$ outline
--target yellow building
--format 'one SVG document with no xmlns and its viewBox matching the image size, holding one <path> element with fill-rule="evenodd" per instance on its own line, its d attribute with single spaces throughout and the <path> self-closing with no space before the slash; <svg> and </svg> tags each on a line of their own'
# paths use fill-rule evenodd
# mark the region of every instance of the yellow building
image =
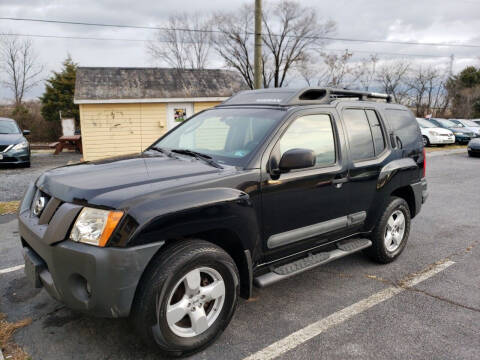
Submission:
<svg viewBox="0 0 480 360">
<path fill-rule="evenodd" d="M 74 101 L 80 107 L 80 123 L 84 160 L 93 160 L 113 156 L 141 152 L 167 131 L 195 113 L 213 107 L 237 92 L 246 88 L 237 72 L 216 69 L 188 70 L 157 68 L 107 68 L 79 67 L 77 71 Z"/>
</svg>

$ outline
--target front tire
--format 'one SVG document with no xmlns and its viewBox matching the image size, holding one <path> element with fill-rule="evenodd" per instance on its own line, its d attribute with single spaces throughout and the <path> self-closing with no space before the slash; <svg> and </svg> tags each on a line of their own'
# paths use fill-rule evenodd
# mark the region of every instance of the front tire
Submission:
<svg viewBox="0 0 480 360">
<path fill-rule="evenodd" d="M 373 245 L 367 249 L 367 253 L 374 261 L 385 264 L 394 261 L 401 253 L 405 247 L 409 236 L 411 220 L 410 210 L 408 204 L 403 198 L 395 197 L 391 197 L 390 200 L 378 222 L 372 234 L 371 238 Z"/>
<path fill-rule="evenodd" d="M 430 146 L 430 142 L 427 136 L 422 136 L 423 140 L 423 144 L 425 148 L 426 147 Z"/>
<path fill-rule="evenodd" d="M 184 240 L 170 246 L 152 261 L 141 282 L 133 305 L 131 319 L 134 326 L 146 343 L 156 348 L 164 355 L 172 357 L 186 356 L 199 351 L 213 343 L 230 322 L 236 308 L 239 291 L 239 274 L 233 259 L 221 248 L 211 243 L 201 240 Z"/>
</svg>

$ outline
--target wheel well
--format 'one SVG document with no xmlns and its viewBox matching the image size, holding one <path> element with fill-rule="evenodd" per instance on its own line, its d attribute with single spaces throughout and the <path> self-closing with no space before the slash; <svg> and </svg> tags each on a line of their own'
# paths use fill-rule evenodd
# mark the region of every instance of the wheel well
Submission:
<svg viewBox="0 0 480 360">
<path fill-rule="evenodd" d="M 415 217 L 416 211 L 415 206 L 415 196 L 413 191 L 411 187 L 410 186 L 406 186 L 397 189 L 391 193 L 392 196 L 396 196 L 404 199 L 407 203 L 409 207 L 410 211 L 411 218 Z"/>
<path fill-rule="evenodd" d="M 221 248 L 231 256 L 235 263 L 239 272 L 240 278 L 240 295 L 244 298 L 248 299 L 250 296 L 252 283 L 251 282 L 249 264 L 245 254 L 245 250 L 242 245 L 239 237 L 233 231 L 226 229 L 214 229 L 212 230 L 185 235 L 180 239 L 168 239 L 166 245 L 175 241 L 180 241 L 183 239 L 192 238 L 201 239 L 213 243 Z"/>
</svg>

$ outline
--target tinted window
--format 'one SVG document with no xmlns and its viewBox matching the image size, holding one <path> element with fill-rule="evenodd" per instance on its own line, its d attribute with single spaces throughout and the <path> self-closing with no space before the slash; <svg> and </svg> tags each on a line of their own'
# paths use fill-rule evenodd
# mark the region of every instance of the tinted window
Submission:
<svg viewBox="0 0 480 360">
<path fill-rule="evenodd" d="M 291 149 L 299 148 L 312 150 L 316 157 L 316 166 L 323 166 L 335 163 L 335 147 L 334 136 L 330 116 L 325 114 L 320 115 L 310 115 L 301 117 L 297 119 L 292 123 L 279 141 L 279 147 L 281 155 Z"/>
<path fill-rule="evenodd" d="M 419 141 L 420 137 L 418 125 L 415 119 L 412 114 L 408 111 L 402 110 L 387 109 L 386 113 L 388 121 L 396 136 L 400 138 L 403 147 L 404 147 Z"/>
<path fill-rule="evenodd" d="M 369 159 L 375 157 L 374 144 L 372 140 L 372 134 L 368 120 L 365 111 L 362 109 L 348 109 L 344 111 L 343 116 L 347 130 L 350 146 L 351 156 L 354 161 Z"/>
<path fill-rule="evenodd" d="M 385 148 L 385 142 L 383 133 L 382 128 L 379 121 L 377 113 L 373 110 L 366 110 L 367 117 L 370 125 L 371 130 L 374 143 L 375 152 L 375 156 L 381 153 Z"/>
</svg>

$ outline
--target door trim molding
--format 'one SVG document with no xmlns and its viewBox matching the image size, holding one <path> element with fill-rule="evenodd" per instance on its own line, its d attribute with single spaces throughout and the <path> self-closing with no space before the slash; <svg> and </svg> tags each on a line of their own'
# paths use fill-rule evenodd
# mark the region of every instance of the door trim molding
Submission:
<svg viewBox="0 0 480 360">
<path fill-rule="evenodd" d="M 362 211 L 355 213 L 329 220 L 303 227 L 276 234 L 270 236 L 267 241 L 267 247 L 271 249 L 290 244 L 330 232 L 360 225 L 366 220 L 366 211 Z"/>
</svg>

